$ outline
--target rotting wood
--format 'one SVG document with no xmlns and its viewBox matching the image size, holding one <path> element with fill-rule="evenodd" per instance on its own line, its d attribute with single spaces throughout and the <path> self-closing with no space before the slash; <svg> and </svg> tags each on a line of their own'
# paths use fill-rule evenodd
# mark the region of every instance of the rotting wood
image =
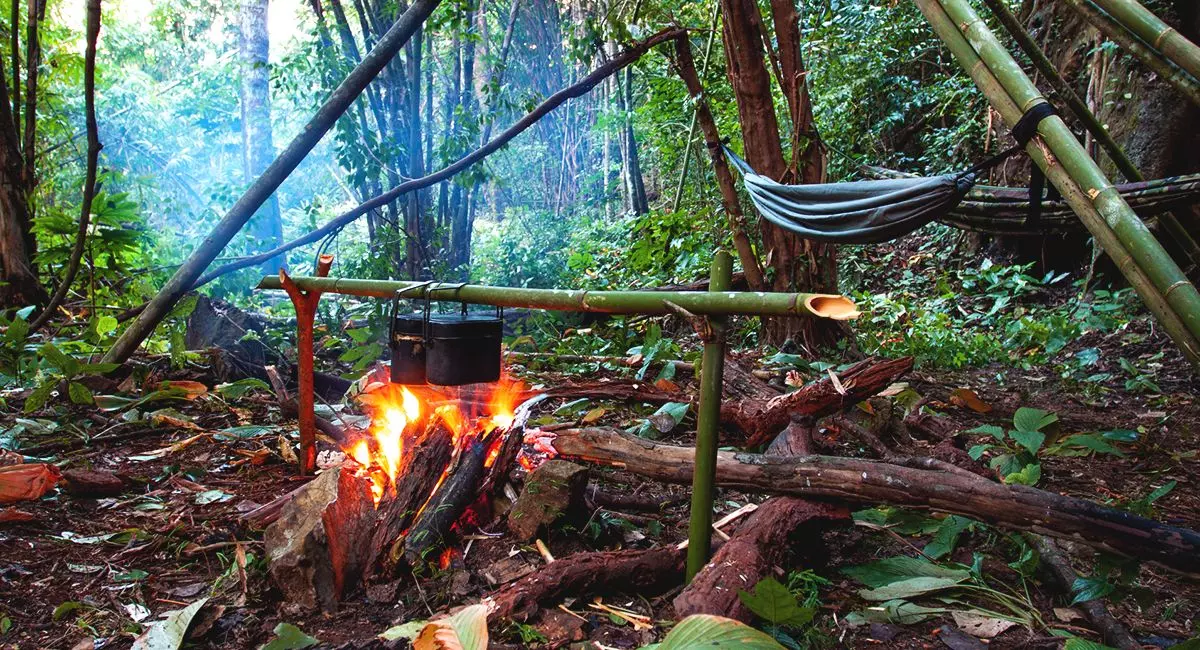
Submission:
<svg viewBox="0 0 1200 650">
<path fill-rule="evenodd" d="M 1026 486 L 998 483 L 957 473 L 921 469 L 858 459 L 821 456 L 781 458 L 749 453 L 721 452 L 718 457 L 717 484 L 746 492 L 778 494 L 872 504 L 884 504 L 963 515 L 1008 529 L 1026 530 L 1058 538 L 1071 539 L 1115 553 L 1158 563 L 1180 573 L 1200 575 L 1200 533 L 1113 509 L 1086 500 L 1064 496 Z M 666 482 L 686 484 L 691 480 L 694 451 L 690 448 L 651 442 L 608 427 L 560 430 L 552 443 L 560 457 L 616 465 L 627 471 Z"/>
<path fill-rule="evenodd" d="M 675 611 L 680 618 L 695 614 L 713 614 L 750 623 L 752 616 L 739 597 L 739 590 L 753 591 L 756 584 L 763 578 L 771 575 L 775 567 L 780 565 L 793 546 L 791 542 L 798 530 L 803 530 L 806 543 L 820 543 L 817 527 L 832 522 L 849 520 L 850 514 L 845 507 L 790 497 L 773 497 L 760 505 L 674 600 Z"/>
<path fill-rule="evenodd" d="M 1104 643 L 1123 650 L 1137 650 L 1143 647 L 1109 611 L 1101 599 L 1093 599 L 1077 603 L 1078 607 L 1101 634 Z M 1064 593 L 1072 593 L 1075 580 L 1079 578 L 1070 564 L 1069 560 L 1054 541 L 1040 535 L 1026 534 L 1026 538 L 1037 550 L 1042 565 Z"/>
<path fill-rule="evenodd" d="M 837 374 L 837 384 L 830 376 L 803 387 L 794 392 L 762 400 L 746 400 L 725 404 L 722 409 L 722 421 L 734 424 L 748 436 L 743 446 L 752 447 L 769 442 L 788 426 L 794 416 L 804 416 L 815 419 L 837 412 L 881 391 L 911 369 L 913 361 L 911 356 L 892 360 L 866 359 Z"/>
<path fill-rule="evenodd" d="M 577 553 L 557 560 L 541 569 L 501 588 L 484 600 L 493 619 L 509 619 L 524 621 L 537 612 L 540 605 L 554 602 L 567 596 L 581 598 L 594 594 L 615 591 L 644 594 L 667 588 L 680 583 L 683 579 L 685 552 L 671 545 L 643 550 L 630 550 Z"/>
</svg>

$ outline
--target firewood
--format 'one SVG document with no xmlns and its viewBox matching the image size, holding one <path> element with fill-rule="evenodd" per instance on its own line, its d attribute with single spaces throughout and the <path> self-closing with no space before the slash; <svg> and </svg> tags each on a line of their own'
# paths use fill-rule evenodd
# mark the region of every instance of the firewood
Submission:
<svg viewBox="0 0 1200 650">
<path fill-rule="evenodd" d="M 411 567 L 418 568 L 424 559 L 444 547 L 451 528 L 471 503 L 476 500 L 486 471 L 485 465 L 488 453 L 488 441 L 476 439 L 470 442 L 462 449 L 456 462 L 445 479 L 425 504 L 419 516 L 412 525 L 404 541 L 404 555 Z"/>
<path fill-rule="evenodd" d="M 866 359 L 837 374 L 837 382 L 829 377 L 803 387 L 794 392 L 765 399 L 750 398 L 722 405 L 722 421 L 736 426 L 747 435 L 743 446 L 753 447 L 770 442 L 787 427 L 796 415 L 814 419 L 835 413 L 881 391 L 911 369 L 913 361 L 910 357 L 889 360 Z"/>
<path fill-rule="evenodd" d="M 1181 573 L 1200 574 L 1200 533 L 1170 525 L 1080 499 L 1015 484 L 1002 484 L 960 473 L 905 467 L 890 463 L 828 456 L 776 457 L 747 453 L 719 452 L 716 484 L 749 492 L 779 494 L 871 504 L 877 503 L 963 515 L 1012 530 L 1023 530 L 1079 541 L 1105 550 L 1158 563 Z M 560 430 L 552 445 L 563 458 L 611 464 L 640 475 L 672 483 L 691 484 L 694 454 L 693 448 L 656 443 L 609 428 Z"/>
<path fill-rule="evenodd" d="M 849 519 L 849 511 L 843 507 L 790 497 L 775 497 L 764 502 L 740 527 L 674 600 L 675 611 L 680 618 L 694 614 L 713 614 L 750 623 L 751 614 L 742 603 L 739 594 L 740 590 L 752 591 L 757 583 L 780 565 L 793 545 L 789 542 L 802 527 L 805 539 L 820 541 L 812 523 Z"/>
<path fill-rule="evenodd" d="M 582 598 L 594 594 L 612 591 L 644 594 L 668 588 L 682 581 L 686 552 L 671 546 L 643 550 L 631 550 L 579 553 L 558 559 L 541 569 L 501 588 L 484 601 L 489 607 L 489 616 L 494 619 L 528 620 L 542 604 L 548 604 L 568 596 Z"/>
</svg>

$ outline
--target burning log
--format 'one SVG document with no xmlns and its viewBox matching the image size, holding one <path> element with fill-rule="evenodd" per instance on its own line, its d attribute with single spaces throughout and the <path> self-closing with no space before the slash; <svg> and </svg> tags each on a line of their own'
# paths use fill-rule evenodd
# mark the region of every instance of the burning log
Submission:
<svg viewBox="0 0 1200 650">
<path fill-rule="evenodd" d="M 1200 574 L 1200 533 L 1170 525 L 1086 501 L 1020 485 L 995 483 L 964 472 L 951 472 L 908 467 L 890 463 L 827 456 L 777 457 L 747 453 L 719 452 L 715 484 L 744 491 L 875 504 L 879 503 L 962 515 L 1014 530 L 1026 530 L 1049 536 L 1071 539 L 1105 550 L 1158 563 L 1185 574 Z M 689 484 L 692 480 L 694 452 L 693 448 L 656 443 L 607 428 L 560 430 L 552 444 L 561 457 L 614 465 L 634 473 L 670 483 Z"/>
<path fill-rule="evenodd" d="M 474 439 L 461 451 L 453 468 L 449 468 L 446 478 L 436 489 L 426 503 L 419 516 L 405 537 L 403 554 L 411 567 L 420 567 L 424 559 L 444 546 L 447 535 L 453 525 L 476 498 L 486 470 L 489 444 L 486 440 Z"/>
</svg>

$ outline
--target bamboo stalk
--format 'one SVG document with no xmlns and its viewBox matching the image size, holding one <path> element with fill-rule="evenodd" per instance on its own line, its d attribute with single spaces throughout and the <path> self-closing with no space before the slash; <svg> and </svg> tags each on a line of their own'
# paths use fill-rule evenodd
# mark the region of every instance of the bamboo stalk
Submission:
<svg viewBox="0 0 1200 650">
<path fill-rule="evenodd" d="M 1200 366 L 1200 343 L 1170 306 L 1148 276 L 1135 262 L 1133 258 L 1088 197 L 1056 157 L 1036 139 L 1025 148 L 1032 160 L 1041 167 L 1098 242 L 1193 365 Z M 1015 124 L 1023 113 L 955 24 L 937 0 L 914 0 L 925 17 L 962 66 L 967 71 L 995 109 L 1008 124 Z M 1050 120 L 1056 120 L 1061 126 L 1061 120 L 1049 117 L 1042 127 Z"/>
<path fill-rule="evenodd" d="M 1100 8 L 1106 12 L 1132 33 L 1160 52 L 1168 59 L 1191 74 L 1195 79 L 1200 79 L 1200 48 L 1160 19 L 1136 0 L 1091 0 Z"/>
<path fill-rule="evenodd" d="M 688 154 L 692 149 L 698 124 L 699 108 L 693 110 L 684 151 L 682 168 L 672 203 L 672 212 L 677 212 L 681 204 L 683 191 L 691 160 Z M 720 17 L 720 1 L 714 1 L 713 16 L 710 22 L 710 33 L 704 50 L 701 75 L 701 80 L 707 78 L 711 54 Z"/>
<path fill-rule="evenodd" d="M 1200 83 L 1185 71 L 1169 61 L 1161 54 L 1135 37 L 1110 16 L 1085 0 L 1062 0 L 1069 6 L 1111 40 L 1133 55 L 1154 72 L 1176 87 L 1193 104 L 1200 106 Z"/>
<path fill-rule="evenodd" d="M 783 316 L 800 314 L 839 320 L 855 319 L 859 313 L 853 301 L 841 295 L 808 293 L 664 291 L 602 291 L 516 288 L 446 283 L 428 284 L 417 282 L 300 276 L 290 280 L 302 290 L 391 299 L 399 290 L 406 290 L 405 298 L 474 304 L 581 312 L 659 315 L 676 313 L 674 305 L 694 314 L 708 316 L 741 315 Z M 266 276 L 259 282 L 258 289 L 281 289 L 278 276 Z"/>
<path fill-rule="evenodd" d="M 699 402 L 697 409 L 697 429 L 689 529 L 689 544 L 686 568 L 686 581 L 690 581 L 708 562 L 712 530 L 713 498 L 721 414 L 722 380 L 725 351 L 725 338 L 726 318 L 717 316 L 708 318 L 709 332 L 703 348 Z M 711 265 L 709 292 L 727 291 L 731 283 L 732 257 L 725 251 L 717 251 Z"/>
<path fill-rule="evenodd" d="M 1099 169 L 1059 116 L 1052 116 L 1039 123 L 1038 131 L 1042 141 L 1035 140 L 1030 144 L 1035 148 L 1047 146 L 1056 166 L 1061 165 L 1070 177 L 1087 196 L 1095 210 L 1135 260 L 1135 265 L 1144 271 L 1167 303 L 1191 333 L 1192 349 L 1200 337 L 1200 294 Z M 965 0 L 940 0 L 940 4 L 1012 100 L 1023 112 L 1045 100 L 1006 50 Z"/>
</svg>

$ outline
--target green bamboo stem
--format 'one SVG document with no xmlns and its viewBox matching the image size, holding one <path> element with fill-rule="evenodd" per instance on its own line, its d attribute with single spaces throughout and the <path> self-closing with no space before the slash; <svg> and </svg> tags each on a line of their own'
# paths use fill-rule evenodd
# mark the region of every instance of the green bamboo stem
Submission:
<svg viewBox="0 0 1200 650">
<path fill-rule="evenodd" d="M 1191 333 L 1142 269 L 1136 263 L 1080 187 L 1044 146 L 1035 140 L 1025 148 L 1032 160 L 1041 167 L 1098 242 L 1193 365 L 1200 368 L 1200 342 Z M 930 24 L 1007 124 L 1015 124 L 1023 112 L 1007 93 L 994 74 L 984 63 L 937 0 L 914 0 Z"/>
<path fill-rule="evenodd" d="M 699 110 L 694 108 L 689 127 L 683 158 L 683 164 L 672 203 L 672 212 L 677 212 L 681 204 L 685 183 L 689 170 L 691 158 L 688 154 L 692 149 L 698 124 Z M 704 50 L 700 80 L 707 79 L 712 50 L 720 18 L 720 2 L 715 0 L 708 39 Z"/>
<path fill-rule="evenodd" d="M 705 339 L 701 369 L 699 402 L 697 409 L 697 424 L 689 528 L 689 543 L 686 565 L 686 581 L 690 583 L 693 577 L 703 569 L 709 558 L 712 529 L 714 486 L 716 471 L 725 350 L 726 318 L 719 316 L 708 318 L 709 332 Z M 711 266 L 709 292 L 729 291 L 732 272 L 732 257 L 726 251 L 717 251 Z"/>
<path fill-rule="evenodd" d="M 1176 87 L 1193 104 L 1200 107 L 1200 83 L 1185 71 L 1164 58 L 1161 54 L 1135 37 L 1110 16 L 1097 8 L 1086 0 L 1062 0 L 1069 6 L 1111 40 L 1130 53 L 1158 75 Z"/>
<path fill-rule="evenodd" d="M 1060 99 L 1067 105 L 1085 127 L 1096 139 L 1125 178 L 1131 181 L 1143 181 L 1144 177 L 1117 142 L 1112 137 L 1084 102 L 1059 73 L 1055 66 L 1008 8 L 1003 0 L 983 0 L 1008 33 L 1029 58 L 1037 70 L 1044 76 Z"/>
<path fill-rule="evenodd" d="M 1143 270 L 1193 336 L 1193 340 L 1200 339 L 1200 293 L 1106 178 L 1059 116 L 1052 116 L 1041 121 L 1037 131 L 1055 159 L 1091 200 L 1092 204 L 1134 259 L 1137 266 Z M 965 0 L 941 0 L 943 8 L 1022 112 L 1046 101 L 1016 62 Z"/>
<path fill-rule="evenodd" d="M 1200 80 L 1200 48 L 1164 22 L 1136 0 L 1091 0 L 1099 7 L 1136 36 L 1160 52 L 1168 59 L 1191 74 L 1195 78 Z"/>
<path fill-rule="evenodd" d="M 1106 129 L 1060 74 L 1057 69 L 1005 4 L 1004 0 L 983 0 L 996 17 L 1050 84 L 1056 94 L 1070 109 L 1101 146 L 1125 178 L 1131 181 L 1144 181 L 1144 176 Z M 1164 212 L 1157 217 L 1193 264 L 1200 263 L 1200 246 L 1172 212 Z"/>
<path fill-rule="evenodd" d="M 366 297 L 391 298 L 399 291 L 407 289 L 405 298 L 425 299 L 427 295 L 434 301 L 459 302 L 507 307 L 586 312 L 661 315 L 675 313 L 674 305 L 694 314 L 709 316 L 743 315 L 783 316 L 800 314 L 839 320 L 849 320 L 857 317 L 859 312 L 852 301 L 840 295 L 803 293 L 664 291 L 602 291 L 516 288 L 446 283 L 429 284 L 417 282 L 301 276 L 290 278 L 299 289 Z M 266 275 L 259 283 L 258 289 L 282 289 L 279 277 Z"/>
</svg>

